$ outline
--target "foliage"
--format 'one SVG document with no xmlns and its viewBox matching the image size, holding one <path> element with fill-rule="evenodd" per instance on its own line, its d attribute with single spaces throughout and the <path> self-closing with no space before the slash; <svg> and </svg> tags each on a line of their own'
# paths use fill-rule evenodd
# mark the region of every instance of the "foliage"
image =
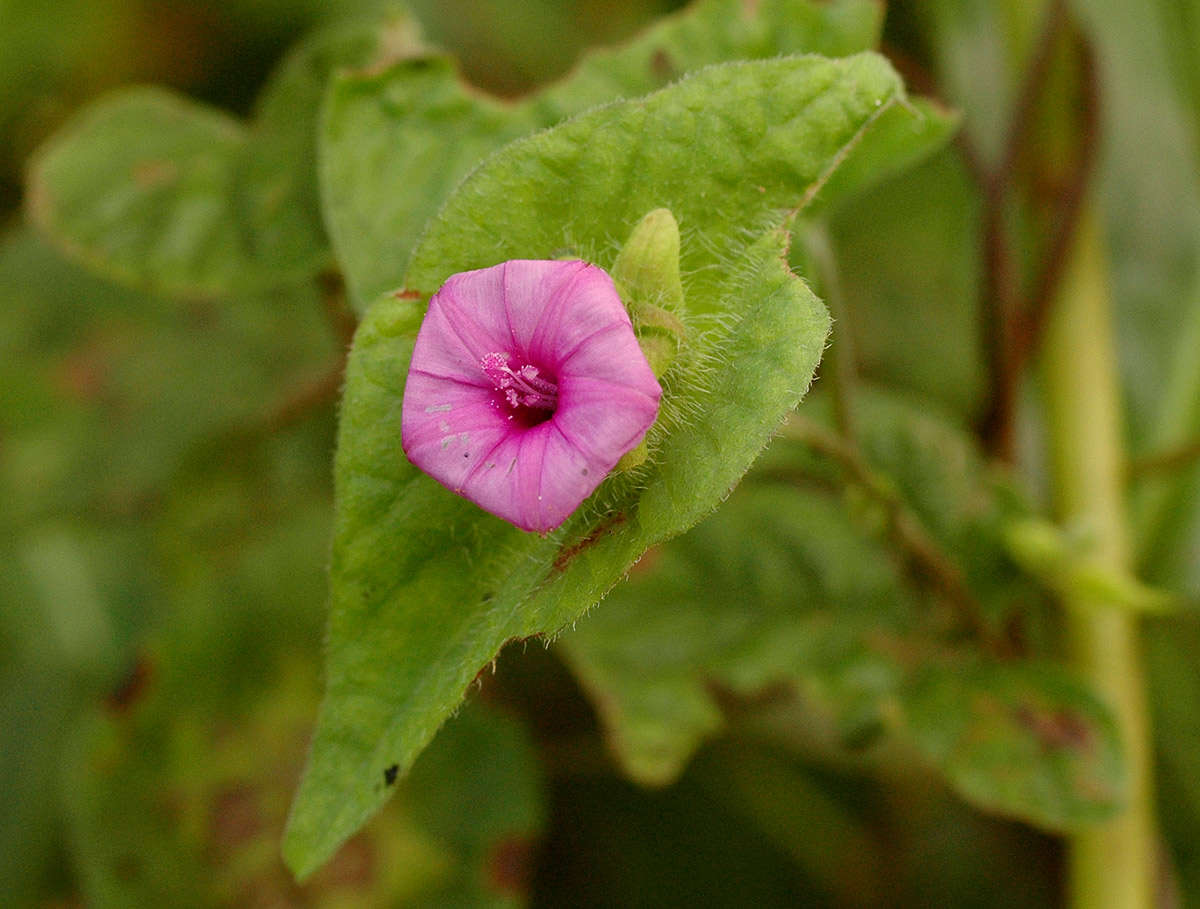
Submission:
<svg viewBox="0 0 1200 909">
<path fill-rule="evenodd" d="M 13 905 L 795 905 L 1045 905 L 1088 889 L 1080 845 L 1143 815 L 1140 746 L 1154 747 L 1165 888 L 1182 902 L 1200 893 L 1194 605 L 1200 601 L 1200 368 L 1197 8 L 1195 3 L 789 0 L 435 2 L 268 0 L 189 4 L 110 0 L 49 10 L 16 0 L 0 9 L 0 207 L 25 206 L 0 233 L 0 873 Z M 559 529 L 535 535 L 487 514 L 415 469 L 400 449 L 402 405 L 414 338 L 431 296 L 452 275 L 514 259 L 578 259 L 609 270 L 664 394 L 656 423 Z M 1089 456 L 1114 483 L 1117 546 L 1094 510 L 1064 522 L 1053 364 L 1101 352 L 1095 333 L 1044 333 L 1087 265 L 1092 298 L 1114 301 L 1116 355 L 1096 384 L 1120 390 L 1124 431 Z M 1080 651 L 1088 632 L 1141 626 L 1147 671 L 1139 676 L 1136 629 L 1097 661 Z M 1153 731 L 1129 722 L 1144 687 Z"/>
</svg>

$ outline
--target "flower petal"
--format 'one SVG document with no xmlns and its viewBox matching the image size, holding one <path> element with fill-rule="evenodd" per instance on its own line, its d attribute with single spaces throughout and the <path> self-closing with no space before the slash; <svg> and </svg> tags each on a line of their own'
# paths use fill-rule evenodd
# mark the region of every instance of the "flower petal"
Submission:
<svg viewBox="0 0 1200 909">
<path fill-rule="evenodd" d="M 453 341 L 457 340 L 460 347 L 460 356 L 466 359 L 477 372 L 479 360 L 489 352 L 512 349 L 514 339 L 503 303 L 504 282 L 502 265 L 457 274 L 448 279 L 431 299 L 427 319 L 433 316 L 442 320 L 438 334 L 445 337 L 447 346 L 444 352 L 448 353 Z M 435 354 L 432 347 L 427 353 Z"/>
<path fill-rule="evenodd" d="M 575 376 L 563 382 L 560 388 L 560 406 L 554 421 L 566 438 L 587 456 L 592 466 L 604 474 L 610 471 L 622 455 L 638 444 L 653 421 L 658 411 L 659 395 L 625 385 L 618 385 L 606 380 Z"/>
<path fill-rule="evenodd" d="M 560 525 L 605 476 L 591 467 L 583 454 L 567 442 L 550 420 L 519 434 L 509 434 L 481 460 L 465 479 L 461 494 L 481 507 L 525 530 L 546 532 Z"/>
<path fill-rule="evenodd" d="M 557 373 L 561 373 L 565 362 L 583 345 L 602 336 L 626 336 L 636 346 L 629 317 L 607 273 L 593 265 L 578 263 L 581 267 L 571 276 L 572 280 L 563 283 L 550 303 L 529 344 L 530 357 L 543 362 Z"/>
</svg>

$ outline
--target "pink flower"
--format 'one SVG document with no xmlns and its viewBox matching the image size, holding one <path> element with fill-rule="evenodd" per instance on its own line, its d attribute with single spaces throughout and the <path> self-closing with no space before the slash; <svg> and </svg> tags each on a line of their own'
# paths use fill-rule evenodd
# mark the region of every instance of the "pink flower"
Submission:
<svg viewBox="0 0 1200 909">
<path fill-rule="evenodd" d="M 657 416 L 661 390 L 634 336 L 631 322 L 607 272 L 582 261 L 511 260 L 497 266 L 453 275 L 432 298 L 415 343 L 403 399 L 402 446 L 411 462 L 443 485 L 524 530 L 546 532 L 560 525 L 609 473 L 621 456 L 636 446 Z"/>
</svg>

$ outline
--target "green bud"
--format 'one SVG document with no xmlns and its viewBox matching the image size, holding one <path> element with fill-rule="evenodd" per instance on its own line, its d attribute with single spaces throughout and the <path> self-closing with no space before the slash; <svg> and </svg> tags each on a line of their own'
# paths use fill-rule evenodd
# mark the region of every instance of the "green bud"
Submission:
<svg viewBox="0 0 1200 909">
<path fill-rule="evenodd" d="M 635 228 L 617 257 L 611 272 L 616 288 L 629 313 L 641 348 L 656 377 L 661 377 L 673 362 L 684 340 L 685 328 L 678 314 L 684 311 L 684 298 L 679 266 L 680 238 L 677 222 L 669 209 L 656 209 L 645 215 Z"/>
</svg>

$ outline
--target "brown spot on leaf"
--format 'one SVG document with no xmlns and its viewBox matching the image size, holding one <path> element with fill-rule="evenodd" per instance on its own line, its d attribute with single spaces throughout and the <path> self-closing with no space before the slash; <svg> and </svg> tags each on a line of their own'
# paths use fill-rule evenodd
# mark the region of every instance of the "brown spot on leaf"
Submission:
<svg viewBox="0 0 1200 909">
<path fill-rule="evenodd" d="M 132 171 L 133 179 L 140 189 L 148 191 L 168 184 L 175 181 L 178 177 L 178 167 L 174 162 L 159 160 L 145 160 L 134 165 Z"/>
<path fill-rule="evenodd" d="M 1092 744 L 1092 731 L 1084 719 L 1077 714 L 1065 709 L 1049 710 L 1025 704 L 1015 708 L 1014 713 L 1017 722 L 1029 731 L 1047 748 L 1068 748 L 1083 750 Z"/>
<path fill-rule="evenodd" d="M 234 784 L 217 793 L 210 810 L 209 827 L 211 844 L 218 854 L 228 855 L 256 837 L 263 828 L 264 824 L 256 792 L 250 786 L 243 784 Z"/>
<path fill-rule="evenodd" d="M 136 661 L 122 680 L 105 698 L 105 706 L 114 713 L 126 713 L 146 694 L 153 676 L 153 664 L 146 655 L 142 655 Z"/>
<path fill-rule="evenodd" d="M 600 539 L 609 534 L 626 522 L 627 518 L 624 512 L 617 512 L 602 521 L 583 538 L 576 542 L 563 547 L 555 557 L 551 571 L 551 575 L 560 573 L 581 553 L 597 543 Z"/>
<path fill-rule="evenodd" d="M 634 562 L 629 571 L 629 577 L 637 577 L 652 574 L 662 558 L 662 546 L 651 546 Z"/>
<path fill-rule="evenodd" d="M 504 895 L 521 896 L 526 893 L 532 876 L 534 852 L 533 844 L 529 837 L 518 835 L 512 835 L 499 840 L 492 845 L 485 860 L 485 879 L 493 890 Z"/>
<path fill-rule="evenodd" d="M 60 394 L 71 400 L 87 403 L 98 401 L 105 393 L 111 363 L 115 353 L 110 342 L 103 338 L 92 338 L 71 351 L 58 365 L 52 374 L 53 384 Z"/>
<path fill-rule="evenodd" d="M 761 0 L 742 0 L 742 12 L 743 18 L 750 19 L 757 17 L 761 4 Z"/>
<path fill-rule="evenodd" d="M 664 48 L 657 48 L 650 58 L 650 69 L 653 76 L 658 79 L 664 81 L 672 79 L 677 73 L 677 69 L 671 57 Z"/>
<path fill-rule="evenodd" d="M 423 292 L 416 290 L 404 288 L 394 292 L 393 295 L 396 299 L 408 299 L 413 300 L 418 299 L 422 299 L 426 296 Z"/>
<path fill-rule="evenodd" d="M 384 770 L 384 778 L 386 787 L 394 784 L 397 778 L 399 769 L 398 764 L 392 764 Z"/>
</svg>

